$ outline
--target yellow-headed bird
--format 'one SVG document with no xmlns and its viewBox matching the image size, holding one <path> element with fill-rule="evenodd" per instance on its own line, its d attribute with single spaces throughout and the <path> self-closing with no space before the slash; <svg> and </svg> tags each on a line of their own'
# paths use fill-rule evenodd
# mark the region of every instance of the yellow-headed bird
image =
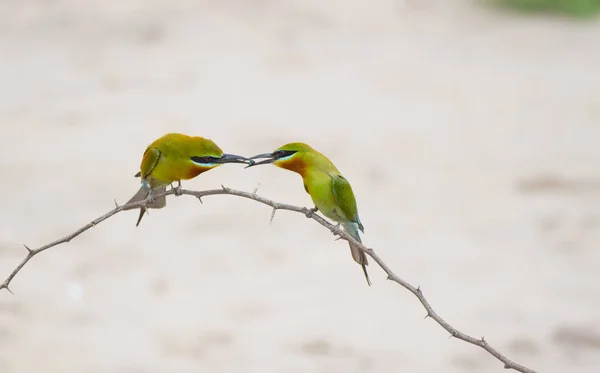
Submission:
<svg viewBox="0 0 600 373">
<path fill-rule="evenodd" d="M 359 230 L 364 233 L 364 228 L 359 217 L 356 201 L 350 183 L 327 157 L 305 143 L 296 142 L 283 145 L 271 153 L 257 155 L 248 159 L 252 160 L 260 158 L 267 158 L 259 162 L 251 161 L 247 167 L 271 163 L 276 166 L 298 173 L 302 176 L 305 190 L 311 197 L 315 206 L 314 211 L 320 211 L 327 217 L 339 223 L 356 241 L 361 242 Z M 371 284 L 366 268 L 368 264 L 366 254 L 350 242 L 352 258 L 362 266 L 368 284 Z"/>
<path fill-rule="evenodd" d="M 248 161 L 245 157 L 224 153 L 212 140 L 201 137 L 194 137 L 176 133 L 170 133 L 161 137 L 148 146 L 143 155 L 139 171 L 134 177 L 141 177 L 142 186 L 139 190 L 127 203 L 137 202 L 144 200 L 150 195 L 164 192 L 167 186 L 177 181 L 180 186 L 181 180 L 191 179 L 206 171 L 225 163 L 247 163 Z M 140 214 L 136 226 L 138 226 L 147 208 L 159 209 L 166 206 L 166 196 L 159 196 L 149 206 L 140 208 Z"/>
</svg>

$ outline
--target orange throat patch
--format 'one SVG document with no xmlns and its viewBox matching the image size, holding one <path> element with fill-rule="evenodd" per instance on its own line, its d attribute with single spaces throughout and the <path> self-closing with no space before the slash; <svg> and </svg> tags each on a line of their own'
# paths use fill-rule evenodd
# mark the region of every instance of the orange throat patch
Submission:
<svg viewBox="0 0 600 373">
<path fill-rule="evenodd" d="M 304 176 L 305 171 L 306 167 L 306 163 L 301 159 L 294 157 L 292 157 L 292 158 L 280 161 L 278 161 L 274 162 L 275 165 L 281 168 L 283 168 L 297 173 L 303 176 Z"/>
</svg>

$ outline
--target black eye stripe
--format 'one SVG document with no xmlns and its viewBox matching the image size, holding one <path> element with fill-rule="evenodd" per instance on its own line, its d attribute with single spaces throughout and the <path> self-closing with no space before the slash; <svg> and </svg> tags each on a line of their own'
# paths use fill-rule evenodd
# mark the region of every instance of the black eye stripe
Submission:
<svg viewBox="0 0 600 373">
<path fill-rule="evenodd" d="M 207 164 L 216 163 L 215 161 L 220 158 L 212 156 L 210 156 L 198 157 L 200 156 L 192 156 L 191 159 L 193 162 L 200 163 L 205 163 Z"/>
<path fill-rule="evenodd" d="M 279 150 L 275 152 L 274 155 L 277 158 L 281 158 L 289 156 L 297 152 L 298 151 L 286 150 Z"/>
</svg>

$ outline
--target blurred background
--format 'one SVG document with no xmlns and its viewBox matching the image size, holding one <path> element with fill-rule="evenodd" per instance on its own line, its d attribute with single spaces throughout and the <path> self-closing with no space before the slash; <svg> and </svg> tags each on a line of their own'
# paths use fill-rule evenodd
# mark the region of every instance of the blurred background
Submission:
<svg viewBox="0 0 600 373">
<path fill-rule="evenodd" d="M 212 138 L 225 151 L 249 156 L 270 151 L 290 141 L 305 141 L 329 156 L 352 184 L 365 230 L 363 238 L 403 279 L 420 286 L 437 312 L 461 331 L 487 340 L 510 358 L 541 372 L 591 372 L 600 370 L 600 22 L 596 15 L 598 1 L 522 1 L 470 2 L 454 0 L 369 1 L 343 0 L 129 0 L 104 2 L 84 0 L 25 0 L 0 2 L 0 168 L 0 274 L 3 280 L 25 255 L 22 243 L 35 248 L 65 235 L 129 199 L 140 186 L 136 174 L 145 146 L 169 131 Z M 373 287 L 367 287 L 360 267 L 352 261 L 347 245 L 302 215 L 281 211 L 269 226 L 269 207 L 231 196 L 211 196 L 201 204 L 191 197 L 169 197 L 167 209 L 150 212 L 136 229 L 137 211 L 122 212 L 72 241 L 37 256 L 11 283 L 15 295 L 0 292 L 0 373 L 38 372 L 85 373 L 224 372 L 503 372 L 502 364 L 480 349 L 448 337 L 410 293 L 388 281 L 375 263 L 369 266 Z M 298 175 L 269 166 L 247 169 L 232 163 L 184 183 L 185 188 L 199 190 L 228 186 L 292 204 L 312 206 Z"/>
</svg>

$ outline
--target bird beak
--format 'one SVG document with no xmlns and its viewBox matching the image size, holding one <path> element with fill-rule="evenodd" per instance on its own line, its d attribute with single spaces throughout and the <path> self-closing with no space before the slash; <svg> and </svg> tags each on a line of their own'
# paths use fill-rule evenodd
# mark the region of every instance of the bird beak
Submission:
<svg viewBox="0 0 600 373">
<path fill-rule="evenodd" d="M 248 157 L 249 162 L 247 166 L 244 168 L 248 168 L 253 166 L 272 163 L 277 160 L 277 157 L 273 154 L 275 153 L 264 153 L 266 154 L 261 154 L 253 156 L 249 158 Z M 259 158 L 267 158 L 261 161 L 257 162 L 254 160 Z"/>
<path fill-rule="evenodd" d="M 245 157 L 237 155 L 229 154 L 224 154 L 219 158 L 217 159 L 215 163 L 223 164 L 226 163 L 248 163 L 249 159 Z"/>
</svg>

